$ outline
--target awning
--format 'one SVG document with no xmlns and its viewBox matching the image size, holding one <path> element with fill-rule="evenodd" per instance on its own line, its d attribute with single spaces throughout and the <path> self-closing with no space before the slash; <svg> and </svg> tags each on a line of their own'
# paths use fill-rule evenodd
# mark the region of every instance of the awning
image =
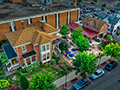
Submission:
<svg viewBox="0 0 120 90">
<path fill-rule="evenodd" d="M 99 34 L 99 33 L 91 30 L 82 26 L 83 30 L 83 32 L 82 33 L 87 36 L 91 38 Z"/>
<path fill-rule="evenodd" d="M 87 36 L 91 38 L 99 34 L 99 33 L 91 30 L 82 26 L 80 27 L 82 27 L 83 31 L 82 33 Z M 79 25 L 75 23 L 70 23 L 72 24 L 67 25 L 68 27 L 75 30 L 81 26 Z"/>
<path fill-rule="evenodd" d="M 3 45 L 2 47 L 8 59 L 8 60 L 13 58 L 17 57 L 16 53 L 15 52 L 10 44 L 6 44 L 8 45 Z"/>
<path fill-rule="evenodd" d="M 32 52 L 29 52 L 25 54 L 22 55 L 23 58 L 26 58 L 36 54 L 35 51 L 30 51 Z"/>
</svg>

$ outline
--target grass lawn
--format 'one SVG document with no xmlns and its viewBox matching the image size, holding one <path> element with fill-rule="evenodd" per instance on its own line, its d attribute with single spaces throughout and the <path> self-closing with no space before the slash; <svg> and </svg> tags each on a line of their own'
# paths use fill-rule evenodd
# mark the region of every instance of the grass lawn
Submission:
<svg viewBox="0 0 120 90">
<path fill-rule="evenodd" d="M 31 81 L 31 76 L 37 74 L 38 73 L 42 73 L 43 71 L 48 72 L 53 75 L 53 76 L 55 79 L 55 80 L 63 76 L 59 70 L 53 67 L 45 67 L 40 69 L 39 69 L 36 71 L 30 72 L 32 73 L 25 74 L 28 80 Z M 20 83 L 19 79 L 20 77 L 20 76 L 16 74 L 13 74 L 9 76 L 8 75 L 7 79 L 10 83 L 11 84 Z M 12 80 L 12 79 L 15 75 L 16 79 L 17 80 Z"/>
</svg>

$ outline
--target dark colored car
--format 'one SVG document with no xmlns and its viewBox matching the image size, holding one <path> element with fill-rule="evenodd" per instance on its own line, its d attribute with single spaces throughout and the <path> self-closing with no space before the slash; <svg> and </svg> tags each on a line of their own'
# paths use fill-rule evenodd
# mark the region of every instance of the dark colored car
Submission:
<svg viewBox="0 0 120 90">
<path fill-rule="evenodd" d="M 106 69 L 110 71 L 111 70 L 117 66 L 119 64 L 117 62 L 113 61 L 112 61 L 106 65 L 105 68 Z"/>
<path fill-rule="evenodd" d="M 112 12 L 115 12 L 115 10 L 113 9 L 109 10 Z"/>
<path fill-rule="evenodd" d="M 88 80 L 90 79 L 84 78 L 82 79 L 76 83 L 75 83 L 73 87 L 77 90 L 79 90 L 90 83 L 92 81 Z"/>
<path fill-rule="evenodd" d="M 98 13 L 92 13 L 96 16 L 98 16 Z"/>
<path fill-rule="evenodd" d="M 91 2 L 91 4 L 96 4 L 93 2 Z"/>
</svg>

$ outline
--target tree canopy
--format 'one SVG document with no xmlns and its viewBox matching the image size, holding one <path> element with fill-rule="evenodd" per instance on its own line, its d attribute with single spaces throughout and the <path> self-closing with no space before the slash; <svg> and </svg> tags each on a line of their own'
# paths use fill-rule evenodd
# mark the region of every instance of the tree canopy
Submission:
<svg viewBox="0 0 120 90">
<path fill-rule="evenodd" d="M 66 36 L 69 32 L 69 30 L 67 26 L 66 25 L 62 25 L 61 28 L 60 32 L 58 32 L 64 36 Z"/>
<path fill-rule="evenodd" d="M 44 73 L 39 73 L 35 75 L 32 76 L 32 80 L 30 86 L 30 90 L 52 90 L 56 89 L 56 85 L 53 84 L 54 80 L 55 80 L 53 76 L 51 76 L 53 75 L 48 73 L 42 72 Z"/>
<path fill-rule="evenodd" d="M 74 34 L 71 35 L 72 41 L 73 39 L 74 43 L 79 36 L 81 37 L 84 37 L 84 34 L 82 34 L 83 30 L 83 28 L 82 30 L 80 26 L 78 29 L 73 31 L 72 33 Z"/>
<path fill-rule="evenodd" d="M 88 53 L 85 51 L 82 52 L 78 52 L 80 53 L 76 55 L 74 61 L 73 59 L 73 64 L 74 68 L 72 68 L 76 70 L 75 74 L 76 72 L 76 76 L 78 74 L 82 76 L 86 76 L 86 73 L 89 74 L 95 73 L 94 72 L 96 68 L 96 66 L 97 58 L 96 60 L 93 54 L 94 53 L 90 53 L 88 56 Z"/>
<path fill-rule="evenodd" d="M 113 57 L 117 59 L 120 59 L 120 46 L 117 42 L 116 44 L 113 43 L 111 44 L 106 45 L 104 51 L 103 49 L 104 54 L 108 55 L 106 56 L 111 55 L 109 56 Z"/>
<path fill-rule="evenodd" d="M 80 37 L 79 35 L 78 39 L 77 37 L 75 43 L 77 47 L 78 47 L 80 51 L 82 51 L 90 47 L 90 45 L 88 41 L 90 41 L 88 39 L 84 39 L 84 37 Z"/>
<path fill-rule="evenodd" d="M 65 41 L 61 41 L 59 45 L 59 47 L 62 51 L 63 50 L 67 51 L 68 49 L 68 43 Z"/>
</svg>

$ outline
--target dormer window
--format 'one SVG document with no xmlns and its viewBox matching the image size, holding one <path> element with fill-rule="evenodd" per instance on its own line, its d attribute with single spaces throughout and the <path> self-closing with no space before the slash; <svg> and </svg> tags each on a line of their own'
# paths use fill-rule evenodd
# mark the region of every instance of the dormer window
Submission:
<svg viewBox="0 0 120 90">
<path fill-rule="evenodd" d="M 26 47 L 24 46 L 22 46 L 22 52 L 26 52 Z"/>
<path fill-rule="evenodd" d="M 104 28 L 104 26 L 101 27 Z"/>
</svg>

